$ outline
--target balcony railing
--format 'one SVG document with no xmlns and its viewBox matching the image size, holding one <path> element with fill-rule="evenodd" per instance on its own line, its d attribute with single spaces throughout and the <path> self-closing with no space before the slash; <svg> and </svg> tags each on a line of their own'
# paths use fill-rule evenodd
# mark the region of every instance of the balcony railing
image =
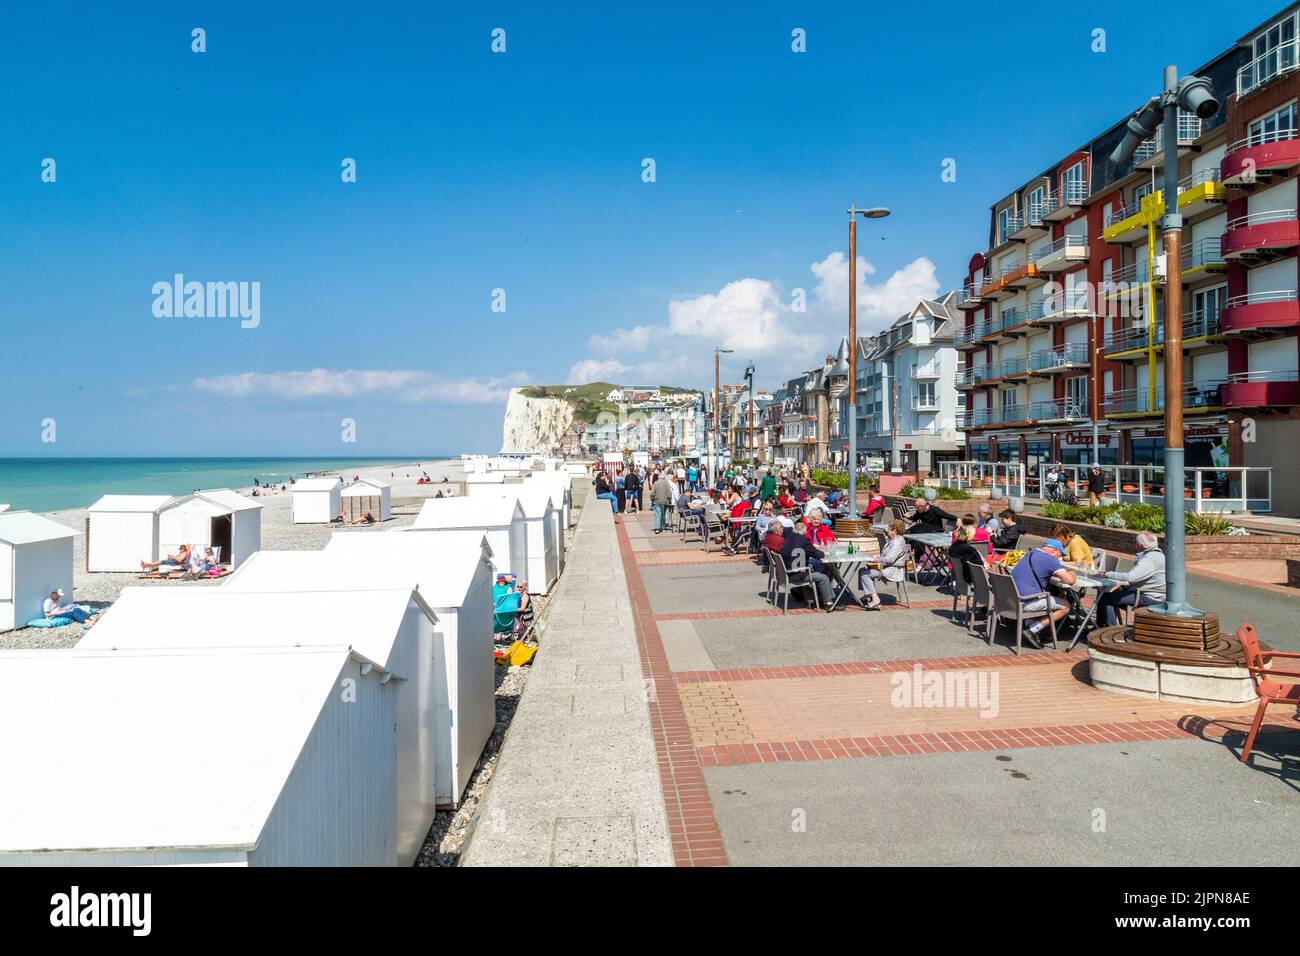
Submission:
<svg viewBox="0 0 1300 956">
<path fill-rule="evenodd" d="M 1300 66 L 1300 40 L 1292 40 L 1282 44 L 1254 59 L 1238 70 L 1237 83 L 1238 96 L 1242 96 L 1277 77 Z"/>
<path fill-rule="evenodd" d="M 1264 382 L 1296 381 L 1299 373 L 1295 370 L 1287 371 L 1253 371 L 1234 373 L 1230 373 L 1227 378 L 1228 384 L 1238 384 Z"/>
<path fill-rule="evenodd" d="M 968 411 L 967 417 L 970 426 L 974 427 L 1025 422 L 1038 422 L 1080 420 L 1088 418 L 1086 402 L 1069 399 L 1055 399 L 1055 400 L 1021 403 L 994 408 L 981 408 Z"/>
<path fill-rule="evenodd" d="M 1228 145 L 1225 152 L 1227 156 L 1241 150 L 1280 142 L 1293 141 L 1300 137 L 1296 129 L 1292 128 L 1275 129 L 1251 134 L 1244 138 Z"/>
<path fill-rule="evenodd" d="M 1297 291 L 1293 289 L 1245 293 L 1230 297 L 1226 304 L 1228 308 L 1296 301 L 1297 297 Z"/>
<path fill-rule="evenodd" d="M 1028 371 L 1038 371 L 1063 368 L 1071 366 L 1089 364 L 1089 350 L 1086 343 L 1070 343 L 1055 349 L 1034 352 L 1029 355 Z"/>
<path fill-rule="evenodd" d="M 1281 222 L 1294 222 L 1297 218 L 1297 211 L 1293 209 L 1282 209 L 1255 213 L 1237 217 L 1227 222 L 1225 230 L 1231 230 Z"/>
<path fill-rule="evenodd" d="M 1180 110 L 1178 116 L 1178 145 L 1189 145 L 1201 136 L 1202 120 L 1194 114 L 1186 113 Z M 1133 161 L 1137 163 L 1150 159 L 1161 152 L 1164 144 L 1163 123 L 1157 127 L 1156 135 L 1140 144 L 1134 154 Z"/>
<path fill-rule="evenodd" d="M 1200 169 L 1178 182 L 1178 193 L 1182 193 L 1205 183 L 1221 181 L 1221 170 L 1217 165 Z"/>
<path fill-rule="evenodd" d="M 936 396 L 913 395 L 911 406 L 911 410 L 920 412 L 939 411 L 939 402 Z"/>
<path fill-rule="evenodd" d="M 1193 310 L 1184 314 L 1182 334 L 1184 341 L 1220 335 L 1220 310 Z M 1103 340 L 1103 353 L 1110 354 L 1146 348 L 1148 344 L 1148 330 L 1146 325 L 1107 334 Z M 1155 332 L 1156 336 L 1154 344 L 1161 347 L 1164 342 L 1164 323 L 1158 319 Z"/>
<path fill-rule="evenodd" d="M 941 366 L 936 362 L 911 364 L 911 374 L 913 379 L 928 379 L 939 378 L 941 374 Z"/>
<path fill-rule="evenodd" d="M 1219 237 L 1205 237 L 1183 246 L 1181 259 L 1182 269 L 1185 272 L 1195 268 L 1219 266 L 1226 265 L 1221 250 L 1221 245 Z"/>
<path fill-rule="evenodd" d="M 1102 411 L 1104 415 L 1156 414 L 1164 411 L 1164 394 L 1162 386 L 1157 389 L 1154 407 L 1150 404 L 1150 396 L 1147 388 L 1118 390 L 1110 393 L 1102 400 Z M 1221 405 L 1221 394 L 1224 380 L 1208 380 L 1184 385 L 1182 407 L 1186 409 L 1217 407 Z"/>
<path fill-rule="evenodd" d="M 1037 262 L 1059 252 L 1074 250 L 1088 250 L 1088 241 L 1085 236 L 1065 235 L 1050 243 L 1037 247 L 1030 256 L 1030 262 Z"/>
</svg>

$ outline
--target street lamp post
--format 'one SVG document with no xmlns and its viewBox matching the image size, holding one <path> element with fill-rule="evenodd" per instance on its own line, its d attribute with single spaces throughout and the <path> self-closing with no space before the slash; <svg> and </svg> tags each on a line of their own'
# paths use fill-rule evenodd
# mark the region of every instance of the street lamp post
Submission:
<svg viewBox="0 0 1300 956">
<path fill-rule="evenodd" d="M 754 405 L 753 390 L 753 377 L 756 369 L 751 359 L 746 368 L 745 375 L 747 382 L 749 395 L 747 451 L 752 467 L 756 470 L 753 434 Z"/>
<path fill-rule="evenodd" d="M 714 450 L 716 441 L 720 442 L 722 437 L 722 395 L 720 387 L 720 354 L 733 352 L 735 350 L 715 347 L 715 380 L 714 403 L 714 428 L 710 443 L 710 478 L 716 483 L 718 471 L 718 462 Z"/>
<path fill-rule="evenodd" d="M 1176 66 L 1164 67 L 1164 89 L 1128 121 L 1126 136 L 1110 156 L 1114 163 L 1127 164 L 1140 144 L 1156 134 L 1159 122 L 1163 121 L 1164 213 L 1162 228 L 1166 270 L 1164 310 L 1165 486 L 1166 601 L 1157 611 L 1169 616 L 1200 617 L 1203 613 L 1187 604 L 1184 529 L 1185 459 L 1184 455 L 1182 330 L 1181 247 L 1182 218 L 1178 211 L 1178 121 L 1180 109 L 1204 119 L 1212 118 L 1220 108 L 1209 79 L 1191 75 L 1179 80 Z"/>
<path fill-rule="evenodd" d="M 849 424 L 848 431 L 848 497 L 851 514 L 857 516 L 857 451 L 856 396 L 857 346 L 856 323 L 856 231 L 857 217 L 860 213 L 864 218 L 877 219 L 889 216 L 891 210 L 881 207 L 862 209 L 853 204 L 848 211 L 849 219 L 849 278 L 848 393 Z"/>
</svg>

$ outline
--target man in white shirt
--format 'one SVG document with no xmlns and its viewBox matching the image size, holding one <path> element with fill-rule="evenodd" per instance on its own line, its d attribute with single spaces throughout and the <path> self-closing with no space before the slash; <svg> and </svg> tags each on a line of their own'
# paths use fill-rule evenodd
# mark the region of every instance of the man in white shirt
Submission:
<svg viewBox="0 0 1300 956">
<path fill-rule="evenodd" d="M 814 497 L 805 504 L 804 511 L 805 516 L 811 516 L 816 513 L 820 519 L 824 520 L 828 517 L 830 509 L 825 500 L 825 491 L 818 491 Z"/>
<path fill-rule="evenodd" d="M 78 623 L 84 623 L 94 617 L 89 607 L 72 604 L 63 604 L 64 592 L 60 589 L 54 589 L 43 603 L 43 612 L 46 620 L 58 617 L 70 619 Z"/>
</svg>

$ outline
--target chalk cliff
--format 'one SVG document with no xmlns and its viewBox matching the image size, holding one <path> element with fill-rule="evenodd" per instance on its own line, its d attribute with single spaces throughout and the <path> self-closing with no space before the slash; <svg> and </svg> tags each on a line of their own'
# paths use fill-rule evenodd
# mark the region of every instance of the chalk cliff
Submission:
<svg viewBox="0 0 1300 956">
<path fill-rule="evenodd" d="M 510 391 L 504 418 L 501 452 L 532 452 L 545 455 L 559 455 L 563 435 L 574 421 L 574 409 L 570 402 L 560 398 L 536 398 L 525 396 L 518 387 Z"/>
</svg>

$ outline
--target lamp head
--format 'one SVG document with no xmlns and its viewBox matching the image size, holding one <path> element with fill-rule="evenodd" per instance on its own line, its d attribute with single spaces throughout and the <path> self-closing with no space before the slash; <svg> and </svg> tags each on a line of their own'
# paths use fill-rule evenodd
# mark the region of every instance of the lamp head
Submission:
<svg viewBox="0 0 1300 956">
<path fill-rule="evenodd" d="M 1125 137 L 1110 155 L 1110 160 L 1118 165 L 1127 165 L 1131 160 L 1138 147 L 1144 142 L 1154 136 L 1161 122 L 1163 114 L 1158 97 L 1152 97 L 1143 108 L 1127 121 Z"/>
<path fill-rule="evenodd" d="M 865 218 L 876 219 L 888 217 L 891 213 L 890 209 L 883 207 L 875 207 L 860 211 Z"/>
<path fill-rule="evenodd" d="M 1180 108 L 1203 119 L 1208 119 L 1216 115 L 1219 109 L 1219 102 L 1215 96 L 1212 82 L 1207 77 L 1197 76 L 1186 76 L 1178 83 L 1177 97 Z"/>
</svg>

